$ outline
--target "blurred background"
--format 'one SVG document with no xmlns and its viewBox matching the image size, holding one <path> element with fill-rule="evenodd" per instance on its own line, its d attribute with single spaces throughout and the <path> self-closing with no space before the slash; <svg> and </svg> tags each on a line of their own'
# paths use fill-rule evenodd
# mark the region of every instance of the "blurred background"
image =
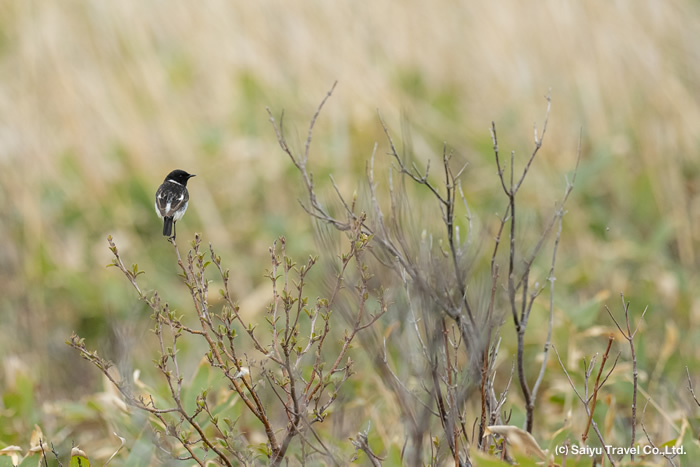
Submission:
<svg viewBox="0 0 700 467">
<path fill-rule="evenodd" d="M 685 398 L 685 365 L 698 370 L 700 205 L 700 4 L 690 0 L 659 2 L 447 2 L 358 2 L 344 1 L 178 2 L 9 0 L 0 3 L 0 337 L 2 410 L 0 414 L 0 442 L 25 445 L 36 422 L 54 439 L 85 444 L 98 437 L 106 415 L 94 401 L 106 388 L 98 373 L 64 343 L 74 330 L 128 373 L 136 369 L 153 376 L 149 313 L 111 262 L 105 237 L 112 234 L 125 261 L 147 271 L 139 280 L 146 290 L 160 290 L 176 308 L 186 309 L 188 296 L 152 205 L 155 191 L 169 170 L 180 168 L 198 175 L 189 182 L 191 205 L 177 232 L 182 246 L 198 231 L 232 270 L 233 293 L 252 316 L 264 309 L 270 293 L 263 275 L 269 263 L 268 247 L 279 235 L 287 235 L 290 252 L 300 258 L 316 251 L 313 223 L 295 201 L 305 194 L 299 174 L 279 148 L 265 109 L 285 114 L 285 128 L 293 149 L 303 149 L 308 123 L 321 99 L 337 79 L 338 85 L 316 124 L 310 162 L 321 192 L 332 196 L 327 174 L 332 174 L 347 197 L 358 186 L 376 141 L 378 168 L 389 167 L 379 111 L 398 142 L 407 142 L 420 165 L 440 157 L 444 141 L 470 166 L 463 177 L 463 189 L 478 218 L 487 219 L 500 195 L 488 128 L 495 120 L 502 152 L 526 158 L 532 148 L 533 122 L 541 127 L 550 88 L 553 103 L 546 139 L 523 195 L 535 230 L 560 197 L 575 164 L 581 130 L 582 158 L 575 189 L 568 205 L 558 259 L 555 344 L 573 347 L 572 361 L 601 350 L 612 324 L 602 305 L 620 312 L 619 293 L 624 291 L 635 317 L 648 305 L 637 353 L 646 388 L 654 391 L 660 406 Z M 566 391 L 559 367 L 550 364 L 548 385 Z M 512 347 L 505 343 L 505 368 L 510 366 Z M 539 346 L 541 333 L 534 329 L 530 340 Z M 362 421 L 389 409 L 375 408 Z M 619 396 L 630 393 L 623 380 Z M 547 423 L 538 434 L 547 437 Z"/>
</svg>

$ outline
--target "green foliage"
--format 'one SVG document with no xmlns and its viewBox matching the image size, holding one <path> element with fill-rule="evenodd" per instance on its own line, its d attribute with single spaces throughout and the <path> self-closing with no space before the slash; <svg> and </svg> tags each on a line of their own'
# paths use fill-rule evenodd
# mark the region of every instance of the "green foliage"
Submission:
<svg viewBox="0 0 700 467">
<path fill-rule="evenodd" d="M 206 390 L 211 387 L 211 380 L 213 376 L 211 373 L 211 368 L 206 359 L 202 359 L 199 364 L 195 373 L 190 383 L 184 387 L 182 397 L 185 408 L 190 413 L 194 411 L 196 402 L 200 397 L 206 398 Z"/>
<path fill-rule="evenodd" d="M 141 434 L 129 448 L 129 452 L 128 457 L 124 460 L 124 465 L 127 465 L 137 467 L 146 467 L 152 465 L 152 460 L 156 454 L 157 447 L 154 445 L 149 433 L 144 430 Z"/>
<path fill-rule="evenodd" d="M 90 463 L 88 458 L 85 456 L 81 454 L 72 454 L 71 457 L 69 466 L 72 467 L 90 467 Z"/>
</svg>

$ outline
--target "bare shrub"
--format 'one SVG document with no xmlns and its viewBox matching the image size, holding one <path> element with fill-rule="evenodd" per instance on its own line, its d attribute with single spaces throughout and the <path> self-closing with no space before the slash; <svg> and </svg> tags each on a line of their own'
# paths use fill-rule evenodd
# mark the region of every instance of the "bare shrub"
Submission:
<svg viewBox="0 0 700 467">
<path fill-rule="evenodd" d="M 444 145 L 438 176 L 431 175 L 429 162 L 424 170 L 400 154 L 386 123 L 380 118 L 393 164 L 388 174 L 389 184 L 388 201 L 378 193 L 374 170 L 376 145 L 367 165 L 366 175 L 369 194 L 362 210 L 357 199 L 347 200 L 331 177 L 332 183 L 345 216 L 333 215 L 318 195 L 309 163 L 309 152 L 315 124 L 324 105 L 334 90 L 335 84 L 324 98 L 312 117 L 303 151 L 294 151 L 286 140 L 282 118 L 278 122 L 268 110 L 279 144 L 297 169 L 305 185 L 307 198 L 301 205 L 311 217 L 340 231 L 347 231 L 356 225 L 372 240 L 376 268 L 390 268 L 400 280 L 405 294 L 401 315 L 408 318 L 415 332 L 413 347 L 423 365 L 402 365 L 412 369 L 412 374 L 402 377 L 394 371 L 387 356 L 386 342 L 365 336 L 363 349 L 369 354 L 383 356 L 375 359 L 377 372 L 392 390 L 403 414 L 407 441 L 403 454 L 410 464 L 433 463 L 441 456 L 439 438 L 446 442 L 456 465 L 469 463 L 469 445 L 487 449 L 492 443 L 485 439 L 487 425 L 508 423 L 501 413 L 510 383 L 498 395 L 494 387 L 496 358 L 499 348 L 498 333 L 504 317 L 495 310 L 502 308 L 509 310 L 517 335 L 517 375 L 525 407 L 527 431 L 532 431 L 537 395 L 545 373 L 552 333 L 556 257 L 566 203 L 573 188 L 576 173 L 567 183 L 562 197 L 534 245 L 527 245 L 516 234 L 520 213 L 519 192 L 544 140 L 551 102 L 547 95 L 547 110 L 541 132 L 534 128 L 534 147 L 519 174 L 514 152 L 504 161 L 499 149 L 495 122 L 490 126 L 497 175 L 493 183 L 500 185 L 506 199 L 491 246 L 473 252 L 472 214 L 460 183 L 467 165 L 456 167 L 452 153 Z M 549 289 L 549 328 L 543 347 L 544 356 L 533 384 L 528 381 L 528 368 L 533 365 L 524 356 L 525 334 L 534 302 L 545 289 Z M 441 214 L 442 224 L 438 232 L 426 224 L 410 225 L 406 220 L 412 209 L 404 181 L 428 190 Z M 548 243 L 552 244 L 548 275 L 537 280 L 532 267 Z M 478 431 L 468 429 L 474 425 L 466 414 L 466 403 L 475 393 L 479 401 Z M 429 439 L 430 456 L 424 455 L 426 433 L 432 433 L 430 419 L 438 419 L 444 436 Z M 488 254 L 490 268 L 480 276 L 474 266 L 475 258 Z M 458 216 L 464 216 L 468 230 L 465 236 L 459 229 Z M 477 284 L 487 283 L 486 291 Z M 407 380 L 421 382 L 412 385 Z M 580 157 L 580 143 L 576 165 Z"/>
<path fill-rule="evenodd" d="M 203 466 L 213 457 L 224 465 L 249 464 L 260 452 L 275 466 L 288 456 L 291 443 L 298 438 L 301 458 L 323 457 L 335 464 L 341 464 L 313 427 L 318 423 L 323 422 L 343 385 L 353 374 L 353 362 L 349 355 L 349 349 L 357 334 L 373 325 L 387 309 L 382 299 L 370 307 L 371 296 L 368 292 L 369 275 L 363 259 L 371 237 L 361 231 L 362 217 L 349 227 L 349 245 L 340 260 L 339 270 L 331 296 L 310 303 L 305 293 L 307 275 L 317 262 L 312 256 L 299 266 L 286 253 L 284 237 L 270 248 L 271 266 L 267 276 L 272 284 L 272 297 L 264 323 L 247 322 L 239 312 L 239 307 L 229 291 L 229 273 L 211 245 L 206 253 L 201 248 L 201 238 L 197 234 L 185 259 L 181 258 L 176 242 L 171 240 L 184 283 L 192 297 L 192 309 L 182 315 L 174 311 L 158 292 L 146 294 L 136 280 L 142 271 L 136 266 L 126 267 L 112 238 L 107 239 L 114 258 L 113 263 L 131 283 L 139 296 L 153 311 L 154 331 L 161 352 L 156 366 L 167 384 L 167 398 L 151 393 L 135 393 L 133 388 L 109 371 L 113 364 L 86 348 L 84 340 L 74 334 L 68 343 L 86 359 L 100 369 L 119 390 L 128 404 L 153 416 L 159 440 L 171 439 L 169 452 L 179 460 L 192 460 Z M 186 378 L 179 362 L 179 346 L 182 339 L 206 342 L 206 361 L 219 377 L 207 379 L 208 385 L 194 394 L 185 390 Z M 337 319 L 332 316 L 340 290 L 348 286 L 356 300 L 354 321 L 333 353 L 331 327 Z M 257 420 L 266 440 L 262 445 L 250 445 L 245 440 L 240 429 L 227 411 L 234 396 L 240 398 L 249 414 Z M 225 304 L 218 310 L 213 307 L 209 296 L 211 279 L 208 268 L 213 265 L 223 285 L 219 292 Z M 218 398 L 220 385 L 222 380 L 231 392 L 228 398 Z M 349 269 L 357 269 L 357 283 L 349 285 L 347 275 Z"/>
</svg>

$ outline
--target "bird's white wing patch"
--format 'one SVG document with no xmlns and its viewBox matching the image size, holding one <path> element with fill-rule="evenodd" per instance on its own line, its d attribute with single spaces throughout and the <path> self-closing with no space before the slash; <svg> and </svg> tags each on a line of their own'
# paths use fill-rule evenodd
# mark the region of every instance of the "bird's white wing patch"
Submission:
<svg viewBox="0 0 700 467">
<path fill-rule="evenodd" d="M 188 207 L 188 203 L 184 203 L 184 204 L 179 210 L 175 212 L 173 217 L 174 219 L 174 221 L 176 221 L 180 220 L 183 216 Z"/>
</svg>

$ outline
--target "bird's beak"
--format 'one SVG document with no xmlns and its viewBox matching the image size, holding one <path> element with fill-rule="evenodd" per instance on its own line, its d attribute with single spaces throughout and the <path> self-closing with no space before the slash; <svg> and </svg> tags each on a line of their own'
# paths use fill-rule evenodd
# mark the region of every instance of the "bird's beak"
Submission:
<svg viewBox="0 0 700 467">
<path fill-rule="evenodd" d="M 197 176 L 194 174 L 191 174 L 187 177 L 190 178 Z"/>
</svg>

